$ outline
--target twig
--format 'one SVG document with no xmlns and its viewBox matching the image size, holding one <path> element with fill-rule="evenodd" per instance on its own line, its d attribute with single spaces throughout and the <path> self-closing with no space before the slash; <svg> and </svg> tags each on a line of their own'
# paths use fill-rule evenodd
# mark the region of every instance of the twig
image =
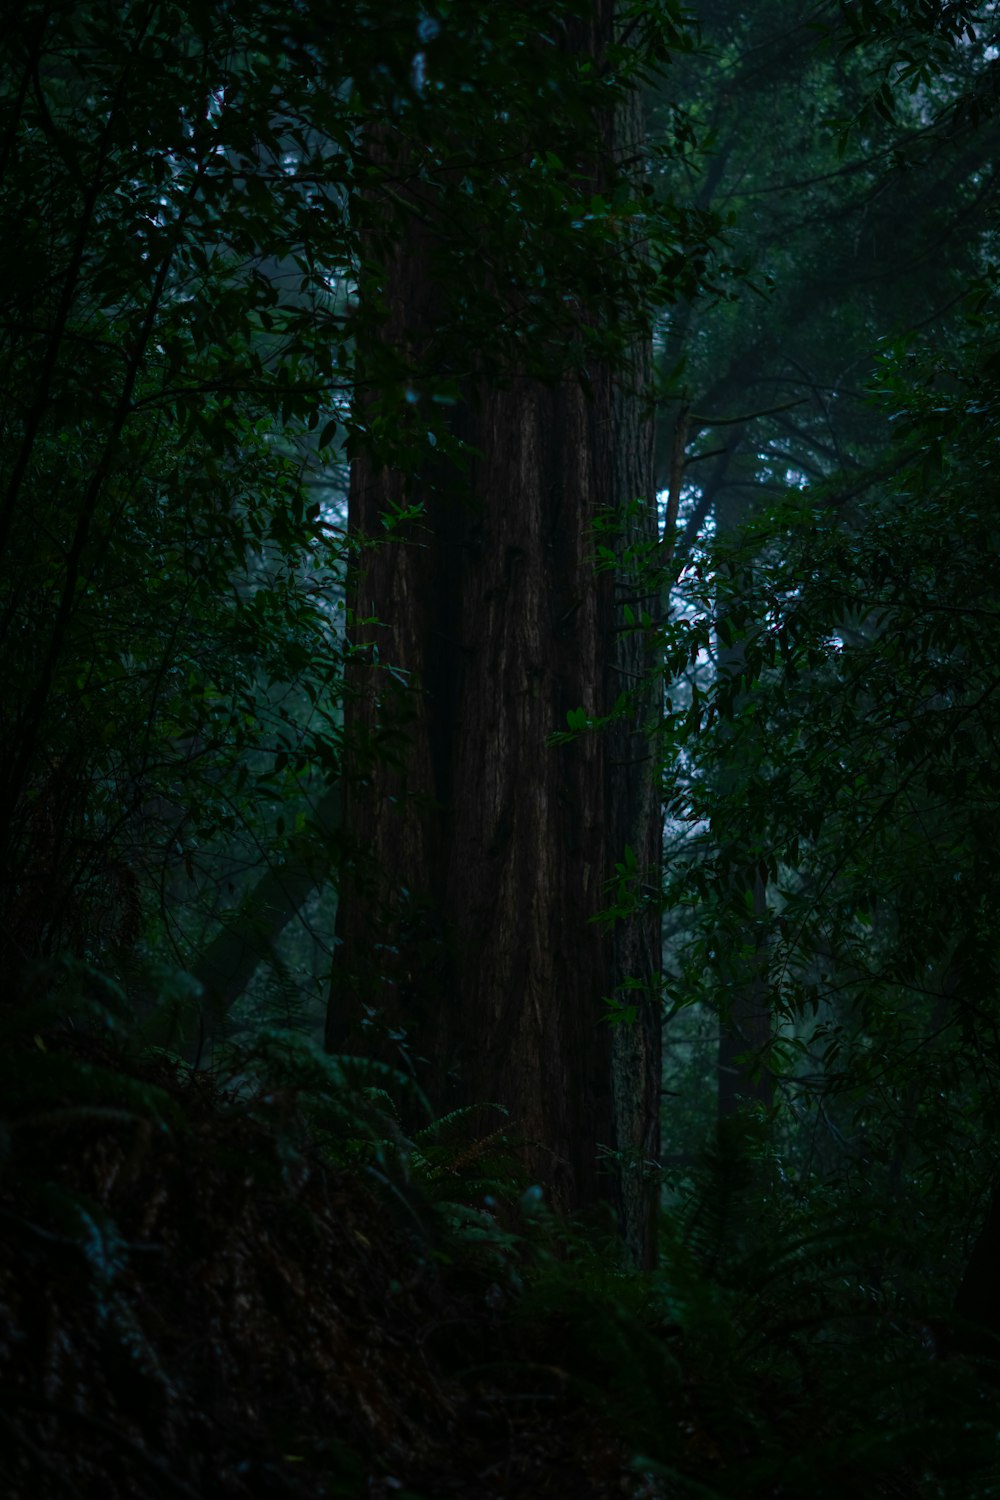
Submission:
<svg viewBox="0 0 1000 1500">
<path fill-rule="evenodd" d="M 770 415 L 786 411 L 805 403 L 808 398 L 799 398 L 793 401 L 774 407 L 730 417 L 713 417 L 696 414 L 690 414 L 689 422 L 699 427 L 734 425 L 746 423 Z"/>
</svg>

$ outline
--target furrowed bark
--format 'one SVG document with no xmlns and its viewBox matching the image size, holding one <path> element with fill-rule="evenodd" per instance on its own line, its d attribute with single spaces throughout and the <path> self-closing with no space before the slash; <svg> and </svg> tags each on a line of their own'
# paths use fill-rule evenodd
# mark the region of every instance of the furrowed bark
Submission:
<svg viewBox="0 0 1000 1500">
<path fill-rule="evenodd" d="M 615 1202 L 632 1258 L 646 1265 L 652 1259 L 655 1197 L 649 1167 L 659 1152 L 659 812 L 650 742 L 652 635 L 627 624 L 621 599 L 636 592 L 635 543 L 656 539 L 651 436 L 643 405 L 648 356 L 638 349 L 620 368 L 598 360 L 544 382 L 510 374 L 503 382 L 471 378 L 453 415 L 453 434 L 466 443 L 466 468 L 440 463 L 405 477 L 361 437 L 352 466 L 349 525 L 359 550 L 350 590 L 352 660 L 347 685 L 347 866 L 343 872 L 327 1044 L 333 1050 L 375 1051 L 416 1071 L 437 1108 L 491 1101 L 507 1107 L 529 1170 L 561 1212 Z M 369 287 L 386 316 L 360 366 L 371 379 L 399 351 L 416 366 L 432 354 L 439 321 L 434 279 L 440 263 L 432 213 L 417 213 L 403 243 L 391 245 Z M 595 920 L 613 899 L 606 888 L 629 849 L 636 866 L 634 909 L 614 926 Z M 614 7 L 602 0 L 571 43 L 599 60 L 609 39 Z M 600 719 L 620 705 L 609 726 L 553 745 L 571 710 Z M 617 515 L 617 564 L 597 560 L 595 526 Z M 591 163 L 595 185 L 609 175 L 616 146 L 614 122 L 602 122 L 603 161 Z M 633 1025 L 608 1026 L 609 999 L 636 1005 Z M 402 504 L 422 506 L 420 515 L 387 533 L 385 519 Z M 384 392 L 359 396 L 358 419 L 387 408 Z M 394 410 L 405 424 L 408 410 L 400 394 Z M 388 163 L 392 147 L 373 142 Z"/>
</svg>

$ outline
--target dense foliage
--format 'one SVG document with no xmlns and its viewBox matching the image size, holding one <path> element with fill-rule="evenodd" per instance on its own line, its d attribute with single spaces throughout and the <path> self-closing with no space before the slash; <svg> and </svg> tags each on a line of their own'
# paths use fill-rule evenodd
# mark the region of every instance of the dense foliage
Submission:
<svg viewBox="0 0 1000 1500">
<path fill-rule="evenodd" d="M 0 1224 L 0 1472 L 10 1495 L 843 1495 L 984 1498 L 1000 1490 L 995 1421 L 1000 1065 L 1000 709 L 1000 313 L 997 306 L 997 24 L 991 5 L 820 3 L 803 19 L 782 3 L 622 6 L 618 38 L 600 60 L 563 45 L 589 13 L 582 4 L 29 3 L 12 19 L 0 76 L 0 665 L 6 690 L 0 710 Z M 403 498 L 380 538 L 346 534 L 347 470 L 362 450 L 409 479 L 472 463 L 454 414 L 469 388 L 591 379 L 651 340 L 663 541 L 632 560 L 645 591 L 625 619 L 653 642 L 665 708 L 654 730 L 665 813 L 663 888 L 652 890 L 626 848 L 605 896 L 608 928 L 654 903 L 663 913 L 666 1104 L 661 1162 L 625 1163 L 663 1182 L 660 1263 L 647 1275 L 628 1269 L 609 1216 L 561 1221 L 525 1171 L 519 1128 L 490 1098 L 432 1120 L 406 1033 L 391 1031 L 392 1059 L 332 1056 L 320 1047 L 342 861 L 341 787 L 397 765 L 406 725 L 361 745 L 342 732 L 356 630 L 344 585 L 361 549 L 421 533 L 422 509 Z M 597 120 L 642 87 L 649 142 L 600 183 L 585 174 Z M 427 306 L 402 310 L 413 338 L 386 342 L 383 268 L 420 242 L 431 263 Z M 549 742 L 579 749 L 615 720 L 575 708 Z M 600 1024 L 631 1026 L 627 986 Z M 593 539 L 615 564 L 618 516 Z"/>
</svg>

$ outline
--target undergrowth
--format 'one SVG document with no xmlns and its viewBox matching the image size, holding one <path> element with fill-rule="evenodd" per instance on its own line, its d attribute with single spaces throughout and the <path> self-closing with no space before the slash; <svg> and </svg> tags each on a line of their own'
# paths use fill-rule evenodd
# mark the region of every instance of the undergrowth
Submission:
<svg viewBox="0 0 1000 1500">
<path fill-rule="evenodd" d="M 861 1495 L 983 1500 L 1000 1492 L 994 1395 L 981 1369 L 942 1354 L 934 1328 L 941 1315 L 906 1271 L 913 1247 L 828 1184 L 809 1192 L 784 1184 L 768 1155 L 766 1121 L 739 1118 L 716 1138 L 663 1217 L 659 1268 L 641 1276 L 624 1266 L 613 1226 L 557 1220 L 519 1166 L 516 1123 L 488 1103 L 403 1129 L 426 1108 L 409 1079 L 378 1063 L 327 1056 L 299 1033 L 266 1028 L 210 1075 L 136 1042 L 124 996 L 93 979 L 81 1000 L 78 974 L 71 1006 L 64 992 L 0 1013 L 0 1220 L 5 1228 L 0 1263 L 0 1468 L 7 1496 L 414 1495 L 815 1497 Z"/>
</svg>

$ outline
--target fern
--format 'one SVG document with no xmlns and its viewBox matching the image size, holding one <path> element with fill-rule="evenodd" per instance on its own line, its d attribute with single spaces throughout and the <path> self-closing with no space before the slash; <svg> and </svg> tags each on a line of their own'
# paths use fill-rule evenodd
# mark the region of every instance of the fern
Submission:
<svg viewBox="0 0 1000 1500">
<path fill-rule="evenodd" d="M 495 1114 L 508 1119 L 508 1111 L 499 1105 L 487 1104 L 460 1108 L 437 1118 L 413 1134 L 410 1149 L 410 1162 L 415 1179 L 421 1183 L 431 1197 L 442 1196 L 446 1190 L 455 1190 L 463 1199 L 508 1196 L 523 1188 L 516 1150 L 506 1125 L 485 1129 Z"/>
<path fill-rule="evenodd" d="M 235 1101 L 265 1120 L 287 1144 L 307 1145 L 329 1164 L 347 1169 L 374 1166 L 397 1173 L 408 1152 L 408 1143 L 399 1127 L 395 1099 L 410 1098 L 415 1108 L 430 1112 L 425 1098 L 411 1076 L 373 1059 L 328 1054 L 306 1034 L 270 1026 L 262 1028 L 248 1045 L 227 1049 L 225 1074 Z"/>
</svg>

